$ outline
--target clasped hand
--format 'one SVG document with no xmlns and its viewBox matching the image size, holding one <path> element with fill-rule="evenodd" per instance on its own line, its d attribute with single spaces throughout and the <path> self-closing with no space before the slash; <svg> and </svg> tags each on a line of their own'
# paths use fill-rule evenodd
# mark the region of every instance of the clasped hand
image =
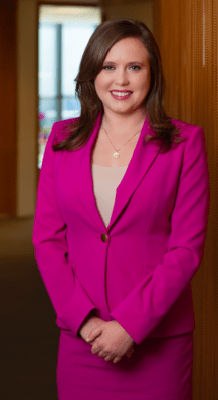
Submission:
<svg viewBox="0 0 218 400">
<path fill-rule="evenodd" d="M 121 325 L 116 321 L 112 321 L 106 322 L 96 317 L 91 317 L 82 328 L 80 331 L 81 335 L 86 342 L 91 344 L 92 346 L 91 350 L 92 354 L 98 354 L 99 357 L 103 357 L 107 361 L 112 361 L 115 363 L 119 362 L 125 354 L 129 359 L 133 352 L 134 341 L 131 337 Z"/>
</svg>

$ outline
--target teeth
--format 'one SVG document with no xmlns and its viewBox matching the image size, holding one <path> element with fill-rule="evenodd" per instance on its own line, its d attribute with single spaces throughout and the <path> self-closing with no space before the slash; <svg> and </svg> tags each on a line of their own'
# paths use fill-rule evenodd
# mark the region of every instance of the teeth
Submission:
<svg viewBox="0 0 218 400">
<path fill-rule="evenodd" d="M 131 92 L 120 92 L 112 91 L 113 94 L 120 97 L 123 97 L 127 95 L 131 94 Z"/>
</svg>

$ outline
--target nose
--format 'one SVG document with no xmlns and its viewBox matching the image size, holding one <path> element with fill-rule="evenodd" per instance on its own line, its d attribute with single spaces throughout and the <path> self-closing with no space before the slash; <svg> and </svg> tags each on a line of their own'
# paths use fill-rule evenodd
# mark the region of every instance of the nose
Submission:
<svg viewBox="0 0 218 400">
<path fill-rule="evenodd" d="M 116 84 L 119 85 L 127 85 L 129 83 L 128 72 L 123 68 L 118 68 L 116 72 Z"/>
</svg>

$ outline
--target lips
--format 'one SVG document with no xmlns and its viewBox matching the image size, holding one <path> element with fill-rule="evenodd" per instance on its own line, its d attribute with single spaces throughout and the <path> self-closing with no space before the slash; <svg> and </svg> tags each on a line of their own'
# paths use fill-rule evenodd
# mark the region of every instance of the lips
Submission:
<svg viewBox="0 0 218 400">
<path fill-rule="evenodd" d="M 123 96 L 128 95 L 132 93 L 131 91 L 111 91 L 112 94 L 119 96 Z"/>
<path fill-rule="evenodd" d="M 112 96 L 117 99 L 122 100 L 128 99 L 132 93 L 131 91 L 117 91 L 113 90 L 115 91 L 111 91 Z"/>
</svg>

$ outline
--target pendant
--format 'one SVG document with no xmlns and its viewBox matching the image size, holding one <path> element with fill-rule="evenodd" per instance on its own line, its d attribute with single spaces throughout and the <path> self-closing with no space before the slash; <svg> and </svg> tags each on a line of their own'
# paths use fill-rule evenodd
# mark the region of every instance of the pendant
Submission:
<svg viewBox="0 0 218 400">
<path fill-rule="evenodd" d="M 118 158 L 120 156 L 119 152 L 114 152 L 113 156 L 114 158 Z"/>
</svg>

